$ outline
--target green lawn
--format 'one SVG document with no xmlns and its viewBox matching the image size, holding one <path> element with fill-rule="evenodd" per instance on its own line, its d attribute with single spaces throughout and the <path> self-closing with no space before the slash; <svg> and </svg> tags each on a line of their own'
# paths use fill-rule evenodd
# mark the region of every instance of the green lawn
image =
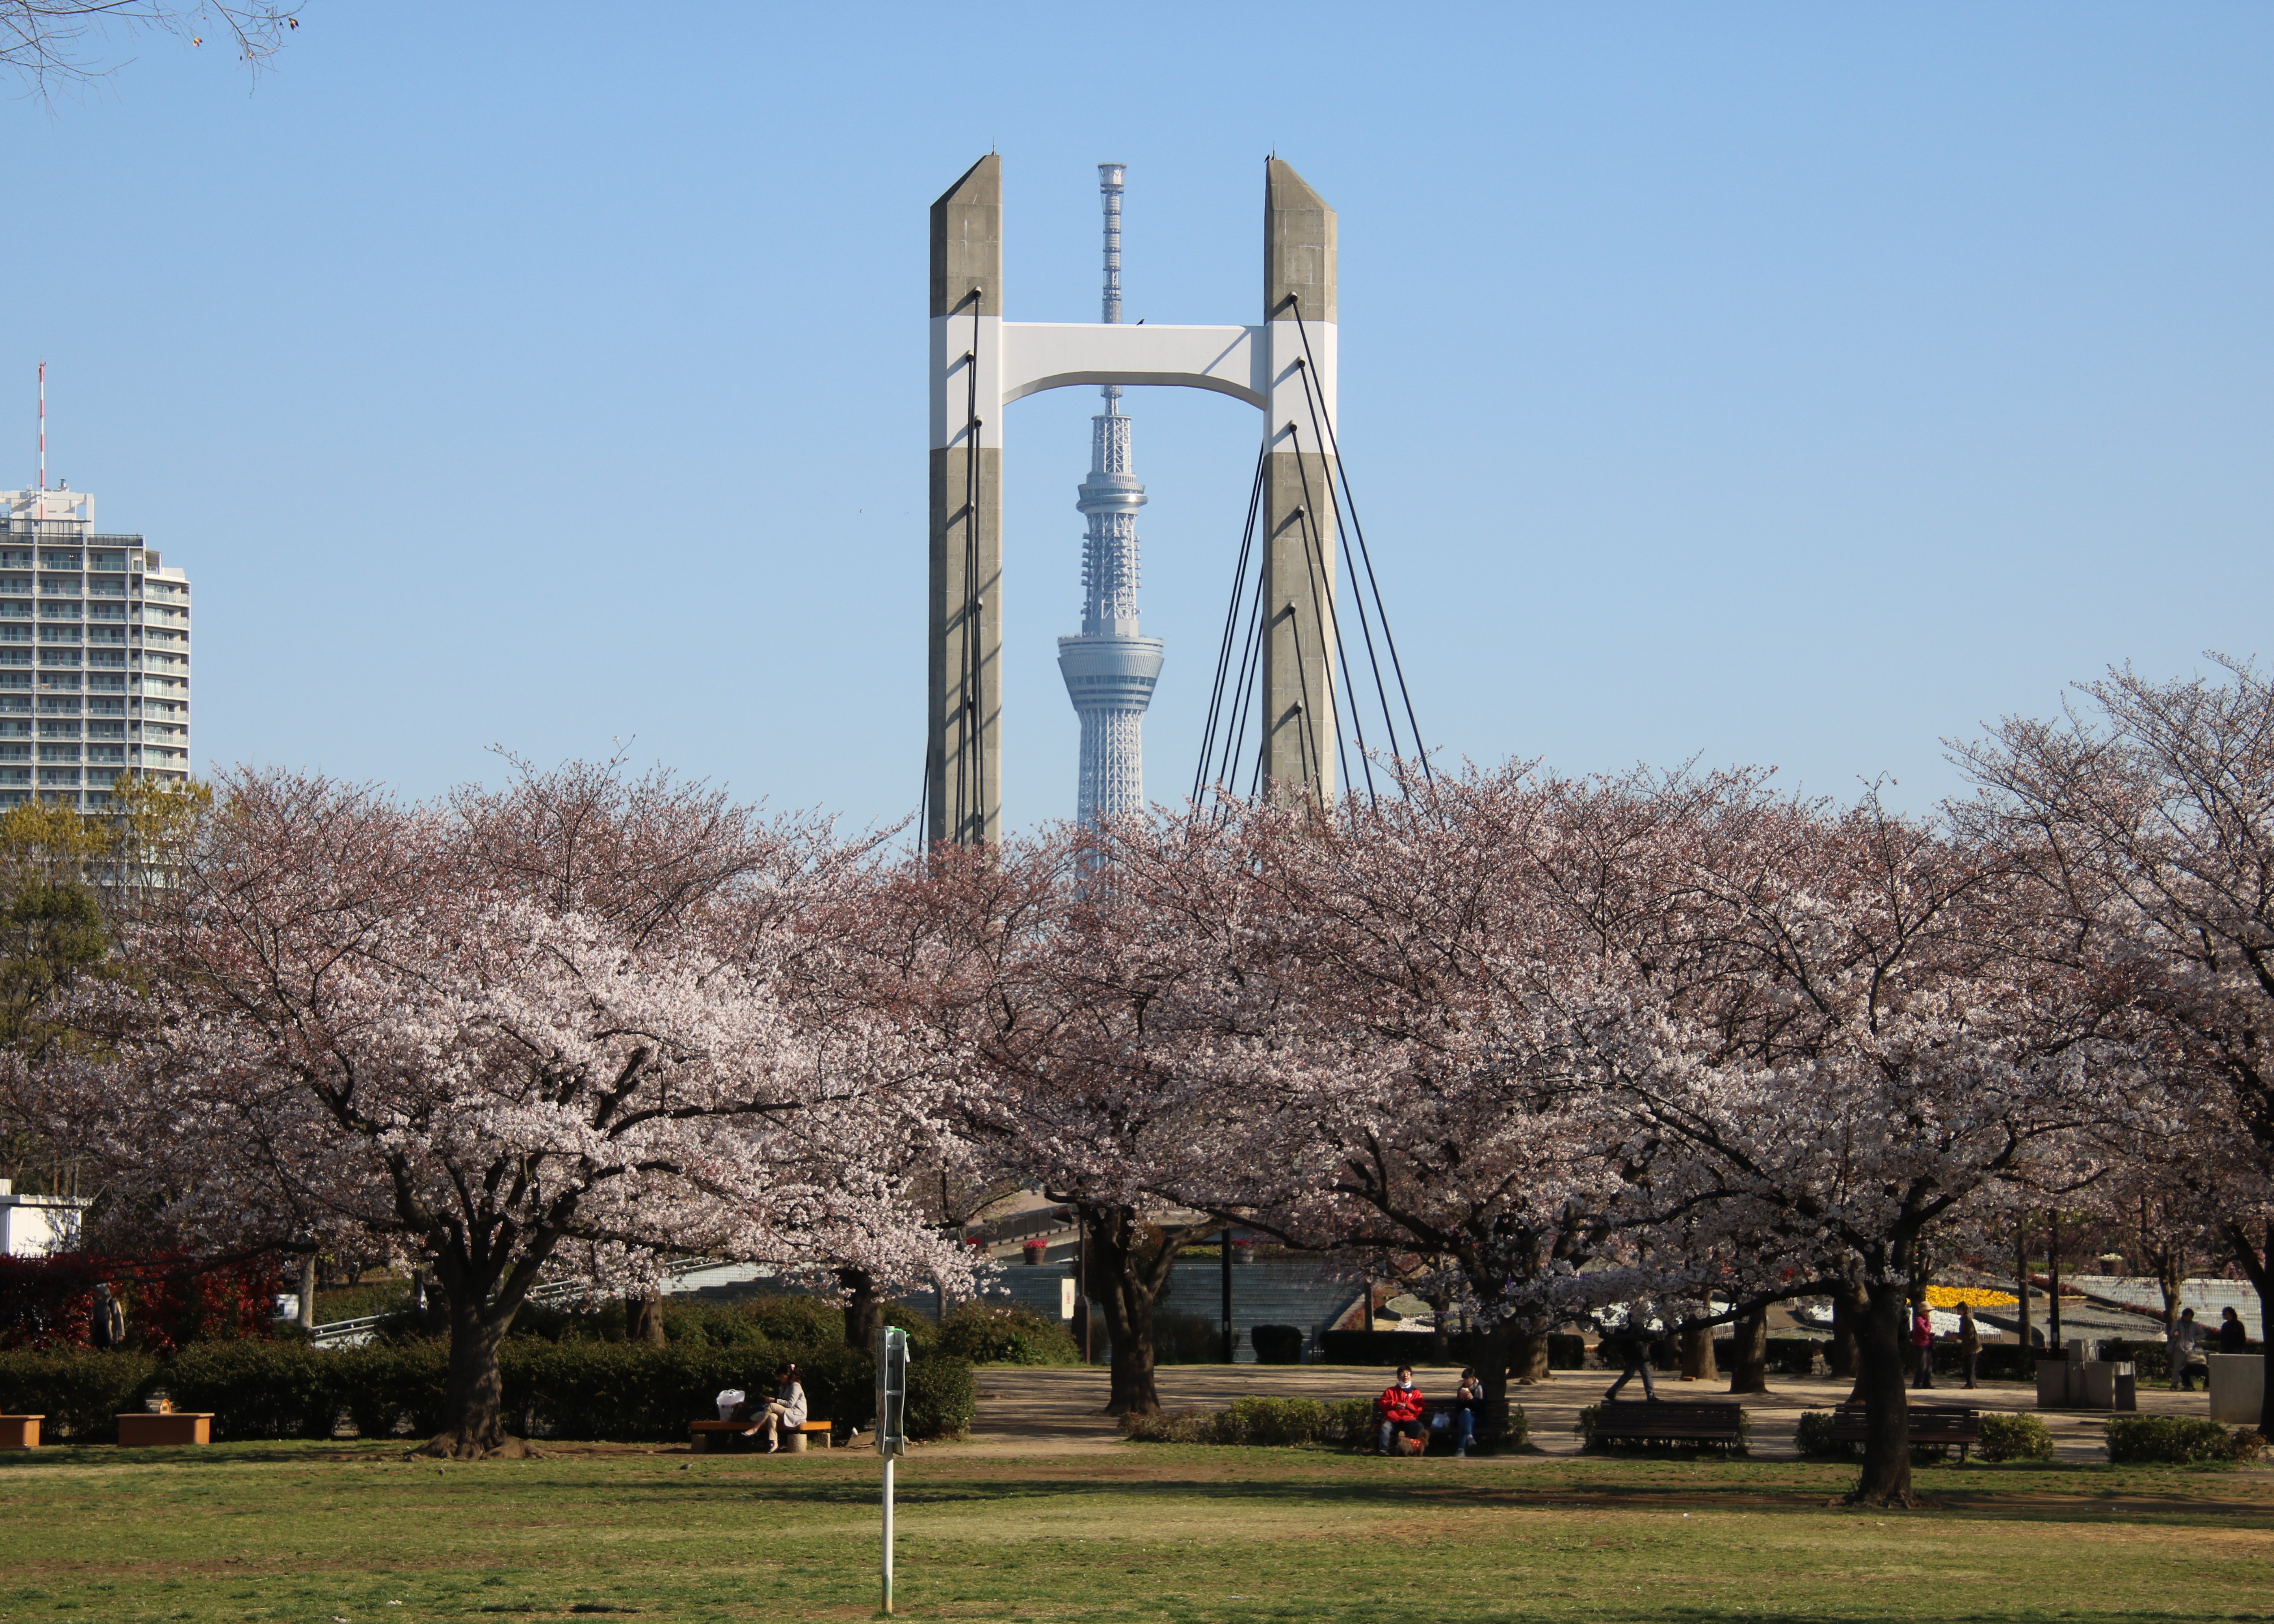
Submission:
<svg viewBox="0 0 2274 1624">
<path fill-rule="evenodd" d="M 1394 1461 L 1298 1451 L 1128 1446 L 1105 1455 L 979 1458 L 922 1450 L 901 1467 L 900 1612 L 917 1620 L 1350 1620 L 2274 1618 L 2274 1473 L 2105 1468 L 1930 1468 L 1918 1479 L 1942 1508 L 1903 1515 L 1831 1508 L 1853 1469 L 1794 1464 L 1538 1458 Z M 626 1446 L 560 1446 L 540 1462 L 438 1466 L 372 1445 L 286 1444 L 160 1451 L 50 1448 L 0 1461 L 0 1619 L 276 1620 L 395 1624 L 440 1618 L 629 1613 L 685 1620 L 864 1618 L 876 1609 L 877 1461 L 870 1454 L 711 1457 Z"/>
</svg>

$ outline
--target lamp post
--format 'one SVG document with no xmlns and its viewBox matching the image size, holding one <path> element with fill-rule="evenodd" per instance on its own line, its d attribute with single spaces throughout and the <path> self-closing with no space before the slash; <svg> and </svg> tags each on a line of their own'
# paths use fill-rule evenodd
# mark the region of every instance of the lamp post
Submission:
<svg viewBox="0 0 2274 1624">
<path fill-rule="evenodd" d="M 1223 1362 L 1229 1365 L 1236 1362 L 1235 1336 L 1233 1317 L 1232 1232 L 1228 1226 L 1221 1235 L 1220 1262 Z"/>
</svg>

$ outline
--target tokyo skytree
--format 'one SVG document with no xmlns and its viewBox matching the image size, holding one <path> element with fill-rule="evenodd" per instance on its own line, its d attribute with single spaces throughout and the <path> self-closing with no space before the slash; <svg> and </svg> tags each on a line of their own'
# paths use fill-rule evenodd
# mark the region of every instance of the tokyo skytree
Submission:
<svg viewBox="0 0 2274 1624">
<path fill-rule="evenodd" d="M 1079 635 L 1058 638 L 1060 668 L 1081 726 L 1077 816 L 1086 823 L 1143 811 L 1142 724 L 1163 662 L 1163 643 L 1141 635 L 1137 603 L 1139 575 L 1136 510 L 1146 502 L 1143 485 L 1133 476 L 1131 420 L 1120 412 L 1120 387 L 1108 384 L 1102 390 L 1105 410 L 1093 418 L 1092 468 L 1079 489 L 1078 510 L 1088 519 L 1084 547 L 1082 629 Z M 1125 165 L 1099 164 L 1103 216 L 1103 323 L 1121 322 L 1120 222 Z"/>
</svg>

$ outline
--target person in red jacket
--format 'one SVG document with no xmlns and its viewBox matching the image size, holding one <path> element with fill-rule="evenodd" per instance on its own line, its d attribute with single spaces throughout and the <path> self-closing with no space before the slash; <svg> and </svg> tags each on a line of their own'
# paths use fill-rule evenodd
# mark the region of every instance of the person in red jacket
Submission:
<svg viewBox="0 0 2274 1624">
<path fill-rule="evenodd" d="M 1374 1402 L 1381 1418 L 1377 1454 L 1390 1454 L 1394 1437 L 1401 1435 L 1426 1445 L 1427 1432 L 1422 1418 L 1427 1410 L 1427 1402 L 1413 1380 L 1412 1366 L 1399 1366 L 1396 1380 Z"/>
<path fill-rule="evenodd" d="M 1925 1305 L 1922 1304 L 1916 1308 L 1912 1326 L 1911 1339 L 1916 1360 L 1916 1368 L 1911 1386 L 1916 1389 L 1933 1387 L 1932 1356 L 1933 1334 L 1931 1313 Z"/>
</svg>

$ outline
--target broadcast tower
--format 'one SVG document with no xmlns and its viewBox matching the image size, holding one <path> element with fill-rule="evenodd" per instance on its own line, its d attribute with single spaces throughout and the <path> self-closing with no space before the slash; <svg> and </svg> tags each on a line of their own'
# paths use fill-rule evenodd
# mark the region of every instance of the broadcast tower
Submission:
<svg viewBox="0 0 2274 1624">
<path fill-rule="evenodd" d="M 1163 643 L 1141 635 L 1137 605 L 1139 576 L 1136 510 L 1146 502 L 1143 485 L 1133 475 L 1131 420 L 1119 411 L 1120 387 L 1109 383 L 1102 390 L 1105 410 L 1093 417 L 1093 452 L 1089 477 L 1079 486 L 1078 510 L 1088 517 L 1083 569 L 1084 605 L 1081 633 L 1058 638 L 1060 669 L 1081 724 L 1078 816 L 1085 823 L 1141 812 L 1145 807 L 1142 760 L 1142 721 L 1163 663 Z M 1121 323 L 1120 220 L 1125 165 L 1099 164 L 1103 214 L 1103 323 Z"/>
</svg>

